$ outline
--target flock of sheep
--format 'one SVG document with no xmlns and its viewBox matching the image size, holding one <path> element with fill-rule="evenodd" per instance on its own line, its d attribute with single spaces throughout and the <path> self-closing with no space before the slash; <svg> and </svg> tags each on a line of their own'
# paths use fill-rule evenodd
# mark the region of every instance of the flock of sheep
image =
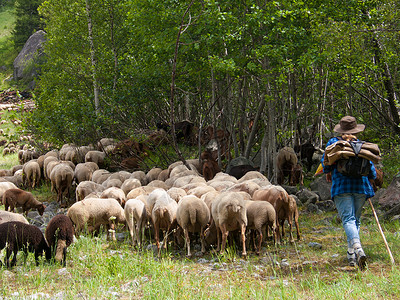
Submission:
<svg viewBox="0 0 400 300">
<path fill-rule="evenodd" d="M 239 179 L 222 172 L 217 173 L 212 179 L 206 180 L 202 174 L 202 165 L 198 159 L 187 160 L 185 165 L 181 161 L 171 164 L 167 169 L 153 168 L 147 172 L 139 171 L 130 172 L 126 171 L 111 172 L 102 168 L 107 151 L 116 145 L 113 139 L 101 139 L 98 150 L 88 146 L 80 147 L 65 145 L 59 150 L 52 150 L 40 156 L 29 150 L 21 150 L 18 155 L 21 164 L 9 170 L 0 170 L 0 196 L 6 211 L 0 211 L 0 250 L 6 247 L 5 265 L 10 266 L 15 265 L 17 250 L 31 251 L 35 253 L 36 262 L 43 251 L 48 259 L 54 258 L 65 265 L 67 247 L 71 244 L 74 235 L 78 237 L 82 233 L 99 233 L 103 226 L 107 231 L 107 239 L 116 240 L 115 231 L 125 227 L 117 224 L 127 225 L 131 236 L 133 245 L 141 248 L 149 236 L 153 237 L 159 251 L 162 247 L 167 248 L 169 236 L 179 245 L 183 235 L 187 251 L 187 256 L 191 257 L 190 238 L 197 233 L 201 241 L 201 252 L 205 253 L 210 246 L 216 246 L 217 251 L 224 252 L 229 232 L 239 232 L 243 256 L 246 256 L 246 236 L 252 236 L 256 253 L 260 252 L 262 244 L 270 230 L 274 243 L 279 243 L 284 234 L 284 224 L 286 219 L 289 224 L 289 240 L 293 243 L 292 224 L 296 226 L 297 238 L 300 239 L 296 201 L 280 185 L 272 185 L 267 178 L 257 171 L 250 171 Z M 69 207 L 66 214 L 56 215 L 48 224 L 44 236 L 38 228 L 31 224 L 20 214 L 11 213 L 17 207 L 21 207 L 25 215 L 31 209 L 37 209 L 40 215 L 47 208 L 34 198 L 29 191 L 23 190 L 37 187 L 42 180 L 50 182 L 52 192 L 57 193 L 57 200 L 61 206 Z M 9 259 L 13 251 L 14 257 L 10 264 Z M 160 230 L 164 239 L 160 243 Z"/>
</svg>

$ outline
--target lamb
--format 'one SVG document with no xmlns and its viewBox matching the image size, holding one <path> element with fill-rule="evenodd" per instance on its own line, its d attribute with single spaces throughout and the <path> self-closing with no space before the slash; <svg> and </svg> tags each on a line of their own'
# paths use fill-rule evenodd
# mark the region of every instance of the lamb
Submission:
<svg viewBox="0 0 400 300">
<path fill-rule="evenodd" d="M 81 181 L 76 188 L 75 195 L 76 193 L 76 201 L 80 201 L 82 200 L 90 194 L 93 193 L 99 193 L 103 192 L 106 188 L 99 184 L 92 181 Z"/>
<path fill-rule="evenodd" d="M 15 207 L 22 207 L 23 211 L 26 216 L 30 209 L 37 209 L 40 215 L 42 215 L 46 207 L 43 203 L 34 199 L 32 193 L 17 188 L 15 189 L 10 189 L 6 191 L 3 195 L 2 202 L 5 207 L 6 212 L 10 207 L 10 211 L 14 212 Z"/>
<path fill-rule="evenodd" d="M 258 255 L 261 250 L 261 246 L 263 239 L 263 232 L 266 232 L 267 227 L 268 228 L 272 229 L 274 244 L 276 244 L 276 213 L 274 207 L 269 202 L 263 201 L 252 201 L 246 200 L 247 221 L 248 219 L 247 229 L 254 229 L 257 231 L 259 238 L 258 245 L 256 248 L 256 254 Z"/>
<path fill-rule="evenodd" d="M 106 189 L 100 194 L 100 198 L 112 198 L 117 200 L 123 208 L 125 206 L 126 198 L 125 192 L 121 189 L 117 187 L 111 187 Z"/>
<path fill-rule="evenodd" d="M 105 199 L 97 198 L 86 198 L 81 201 L 75 203 L 67 210 L 67 215 L 74 224 L 76 233 L 78 236 L 87 225 L 88 233 L 98 233 L 102 224 L 107 227 L 107 240 L 111 239 L 116 241 L 115 230 L 115 224 L 120 223 L 124 225 L 126 221 L 125 217 L 124 210 L 118 202 L 117 200 L 109 198 Z"/>
<path fill-rule="evenodd" d="M 150 209 L 152 213 L 151 215 L 154 227 L 155 235 L 155 239 L 158 251 L 160 249 L 159 234 L 159 230 L 163 229 L 165 233 L 164 236 L 165 241 L 164 246 L 165 250 L 167 247 L 167 239 L 168 235 L 171 231 L 176 225 L 176 213 L 178 204 L 170 197 L 165 190 L 157 189 L 150 193 L 147 202 Z"/>
<path fill-rule="evenodd" d="M 45 251 L 45 256 L 48 261 L 51 257 L 51 251 L 42 233 L 39 228 L 33 225 L 13 221 L 0 224 L 0 250 L 6 247 L 6 253 L 4 263 L 8 268 L 16 265 L 16 258 L 19 250 L 23 250 L 26 256 L 28 251 L 30 252 L 34 252 L 36 265 L 39 265 L 39 258 Z M 9 259 L 13 252 L 13 258 L 10 265 Z"/>
<path fill-rule="evenodd" d="M 70 190 L 72 186 L 72 182 L 74 177 L 74 171 L 69 165 L 64 163 L 60 163 L 53 168 L 50 174 L 51 186 L 51 190 L 57 192 L 57 201 L 63 206 L 67 205 L 63 203 L 63 197 L 66 193 L 69 200 L 70 198 Z"/>
<path fill-rule="evenodd" d="M 229 231 L 240 229 L 241 233 L 242 249 L 242 256 L 246 257 L 245 233 L 247 224 L 247 220 L 246 207 L 242 195 L 235 192 L 223 192 L 218 195 L 211 205 L 211 214 L 217 230 L 217 238 L 218 242 L 217 251 L 222 251 L 219 253 L 223 254 L 225 249 L 226 244 Z M 222 247 L 221 244 L 221 234 L 222 236 Z"/>
<path fill-rule="evenodd" d="M 66 265 L 66 261 L 67 247 L 69 247 L 73 241 L 74 235 L 74 228 L 72 222 L 70 218 L 62 214 L 58 214 L 51 219 L 46 228 L 45 233 L 45 237 L 51 250 L 52 257 L 54 256 L 55 260 L 62 263 L 65 268 Z"/>
<path fill-rule="evenodd" d="M 126 222 L 127 222 L 132 240 L 133 247 L 134 246 L 138 245 L 140 249 L 142 244 L 144 235 L 145 225 L 148 218 L 146 208 L 146 198 L 143 194 L 134 199 L 131 199 L 126 202 L 124 210 Z"/>
<path fill-rule="evenodd" d="M 23 175 L 22 175 L 25 186 L 33 188 L 38 185 L 41 178 L 41 173 L 39 164 L 35 161 L 32 160 L 28 162 L 23 166 Z"/>
<path fill-rule="evenodd" d="M 176 215 L 176 219 L 178 223 L 182 228 L 184 232 L 185 239 L 187 247 L 187 256 L 190 257 L 192 256 L 190 246 L 189 232 L 199 232 L 201 240 L 201 253 L 205 254 L 204 231 L 206 226 L 209 222 L 210 218 L 210 212 L 206 204 L 202 200 L 197 197 L 192 195 L 188 195 L 183 197 L 179 203 L 177 208 Z"/>
<path fill-rule="evenodd" d="M 16 221 L 21 222 L 26 224 L 30 224 L 29 223 L 26 218 L 22 215 L 18 213 L 16 213 L 5 211 L 0 211 L 0 224 L 12 221 Z"/>
</svg>

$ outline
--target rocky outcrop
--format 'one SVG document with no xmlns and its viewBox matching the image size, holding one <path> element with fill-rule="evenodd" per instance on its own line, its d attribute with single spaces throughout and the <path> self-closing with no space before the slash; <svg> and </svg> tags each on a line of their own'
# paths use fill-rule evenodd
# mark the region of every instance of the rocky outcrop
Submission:
<svg viewBox="0 0 400 300">
<path fill-rule="evenodd" d="M 43 44 L 46 39 L 46 34 L 43 30 L 39 30 L 29 37 L 23 48 L 14 61 L 13 66 L 14 67 L 13 78 L 15 80 L 28 79 L 28 80 L 32 79 L 37 76 L 38 70 L 37 64 L 40 64 L 40 62 L 43 58 Z"/>
<path fill-rule="evenodd" d="M 379 199 L 379 203 L 382 209 L 387 210 L 392 210 L 396 207 L 398 207 L 396 214 L 400 212 L 400 173 L 398 173 L 393 179 L 389 186 L 386 189 Z M 396 209 L 392 212 L 395 213 Z"/>
</svg>

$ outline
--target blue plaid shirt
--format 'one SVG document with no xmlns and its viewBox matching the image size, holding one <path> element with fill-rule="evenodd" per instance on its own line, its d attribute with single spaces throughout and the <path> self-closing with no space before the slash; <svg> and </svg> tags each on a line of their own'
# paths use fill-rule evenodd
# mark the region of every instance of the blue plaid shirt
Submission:
<svg viewBox="0 0 400 300">
<path fill-rule="evenodd" d="M 376 170 L 374 165 L 370 160 L 371 169 L 369 175 L 361 178 L 355 178 L 346 176 L 338 172 L 336 164 L 330 166 L 326 166 L 323 164 L 324 158 L 324 154 L 321 161 L 323 168 L 324 173 L 332 172 L 332 179 L 331 196 L 333 200 L 335 196 L 341 194 L 348 193 L 365 194 L 367 198 L 371 198 L 375 194 L 371 185 L 369 179 L 376 179 Z M 328 140 L 327 147 L 332 144 L 338 141 L 339 139 L 337 136 Z"/>
</svg>

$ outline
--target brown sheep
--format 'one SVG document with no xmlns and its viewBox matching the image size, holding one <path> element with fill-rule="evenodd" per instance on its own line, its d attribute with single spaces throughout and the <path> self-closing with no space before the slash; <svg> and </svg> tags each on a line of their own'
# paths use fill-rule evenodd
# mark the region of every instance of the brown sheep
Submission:
<svg viewBox="0 0 400 300">
<path fill-rule="evenodd" d="M 71 219 L 63 214 L 60 214 L 53 217 L 48 224 L 45 231 L 45 237 L 51 250 L 52 255 L 56 261 L 61 262 L 64 267 L 66 266 L 66 259 L 67 247 L 69 247 L 73 241 L 74 233 L 74 228 Z"/>
<path fill-rule="evenodd" d="M 277 156 L 276 160 L 277 172 L 277 184 L 282 185 L 286 176 L 289 176 L 289 185 L 295 185 L 294 180 L 295 179 L 294 174 L 294 167 L 298 164 L 298 160 L 293 148 L 289 147 L 283 147 L 283 148 L 279 150 Z"/>
<path fill-rule="evenodd" d="M 259 239 L 258 244 L 256 248 L 256 254 L 260 254 L 263 237 L 263 232 L 265 232 L 268 227 L 272 230 L 274 243 L 275 245 L 277 241 L 276 238 L 276 214 L 275 210 L 272 205 L 268 202 L 264 201 L 253 201 L 246 201 L 247 221 L 248 219 L 247 229 L 254 229 L 257 231 Z"/>
<path fill-rule="evenodd" d="M 33 197 L 32 193 L 17 188 L 15 189 L 10 189 L 6 191 L 3 195 L 2 201 L 6 211 L 7 211 L 9 207 L 11 212 L 15 212 L 14 211 L 16 207 L 22 207 L 24 213 L 26 216 L 30 209 L 37 209 L 40 215 L 42 215 L 46 207 L 44 204 L 38 201 Z"/>
<path fill-rule="evenodd" d="M 253 200 L 258 201 L 267 201 L 272 204 L 275 209 L 277 217 L 277 239 L 279 243 L 281 239 L 279 226 L 281 224 L 283 225 L 285 220 L 288 220 L 290 228 L 290 242 L 293 242 L 292 230 L 292 223 L 294 214 L 298 214 L 297 210 L 297 206 L 294 199 L 292 200 L 287 193 L 283 188 L 279 186 L 271 185 L 270 187 L 264 188 L 257 191 L 253 194 Z M 282 237 L 284 234 L 284 230 L 282 227 Z M 300 236 L 298 232 L 298 239 L 300 239 Z M 296 226 L 298 229 L 298 222 Z M 296 223 L 296 216 L 295 221 Z"/>
</svg>

